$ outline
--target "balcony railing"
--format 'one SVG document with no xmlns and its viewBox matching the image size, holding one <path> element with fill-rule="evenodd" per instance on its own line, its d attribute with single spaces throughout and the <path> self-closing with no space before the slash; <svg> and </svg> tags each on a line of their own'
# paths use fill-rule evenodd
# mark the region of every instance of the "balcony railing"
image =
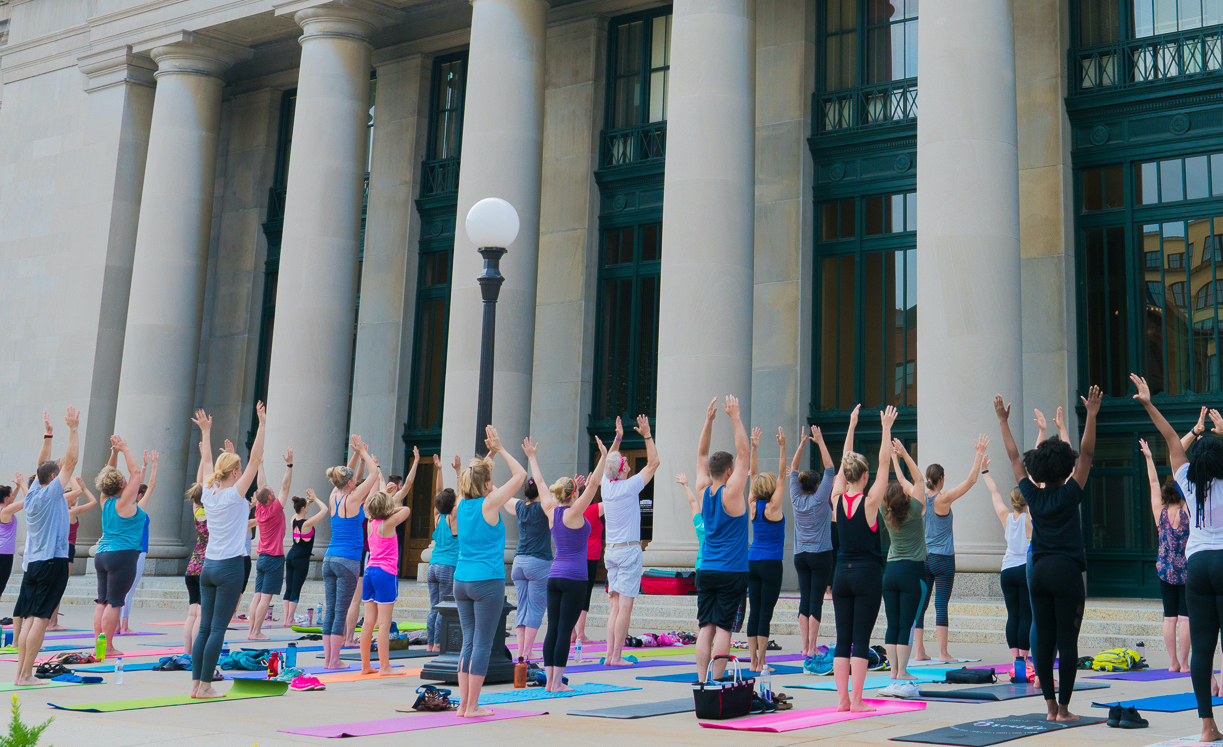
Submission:
<svg viewBox="0 0 1223 747">
<path fill-rule="evenodd" d="M 1070 51 L 1071 76 L 1075 93 L 1123 89 L 1167 81 L 1219 74 L 1223 67 L 1223 26 L 1213 26 L 1208 28 L 1120 42 Z"/>
<path fill-rule="evenodd" d="M 661 165 L 665 161 L 666 145 L 666 122 L 662 121 L 632 127 L 603 130 L 602 137 L 600 164 L 600 169 L 612 169 L 654 163 Z"/>
<path fill-rule="evenodd" d="M 817 93 L 813 98 L 813 120 L 816 124 L 816 134 L 852 131 L 915 120 L 918 114 L 917 79 L 911 78 L 878 85 L 862 87 L 824 94 Z"/>
<path fill-rule="evenodd" d="M 457 196 L 459 182 L 460 160 L 459 156 L 445 159 L 426 160 L 422 164 L 421 198 L 432 198 L 450 196 Z"/>
</svg>

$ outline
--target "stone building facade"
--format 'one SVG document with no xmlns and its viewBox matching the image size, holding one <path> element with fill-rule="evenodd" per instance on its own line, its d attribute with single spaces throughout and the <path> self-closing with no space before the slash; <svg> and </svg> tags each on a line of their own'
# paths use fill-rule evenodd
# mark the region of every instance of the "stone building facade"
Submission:
<svg viewBox="0 0 1223 747">
<path fill-rule="evenodd" d="M 268 466 L 276 481 L 283 449 L 294 447 L 298 493 L 326 488 L 324 469 L 345 459 L 347 433 L 361 433 L 391 472 L 403 473 L 411 452 L 471 455 L 480 336 L 479 258 L 462 225 L 469 207 L 486 196 L 510 200 L 523 227 L 502 263 L 493 414 L 507 444 L 535 437 L 547 479 L 590 469 L 594 436 L 611 437 L 615 416 L 650 415 L 664 463 L 642 503 L 650 566 L 692 566 L 696 541 L 675 472 L 693 472 L 697 434 L 711 396 L 739 394 L 750 424 L 763 428 L 762 465 L 774 464 L 773 430 L 819 425 L 837 456 L 853 404 L 865 405 L 856 448 L 877 449 L 879 407 L 898 405 L 897 434 L 956 481 L 968 472 L 977 433 L 998 439 L 990 398 L 1002 392 L 1032 445 L 1032 408 L 1063 409 L 1077 431 L 1080 392 L 1097 382 L 1108 394 L 1084 519 L 1093 595 L 1156 594 L 1149 488 L 1136 440 L 1151 430 L 1129 398 L 1127 373 L 1142 371 L 1182 430 L 1221 393 L 1218 314 L 1223 288 L 1223 4 L 1213 0 L 846 0 L 268 0 L 11 0 L 0 3 L 0 271 L 8 289 L 0 309 L 0 466 L 28 472 L 39 445 L 41 411 L 82 407 L 82 473 L 92 476 L 104 461 L 111 432 L 162 455 L 150 550 L 158 572 L 178 572 L 195 531 L 180 496 L 199 464 L 189 414 L 197 406 L 215 415 L 214 435 L 248 449 L 257 399 L 269 402 Z M 959 569 L 984 586 L 998 568 L 1004 539 L 982 486 L 955 505 Z M 419 473 L 401 555 L 408 576 L 428 544 L 433 468 L 426 460 Z M 83 520 L 81 544 L 98 536 L 97 512 Z M 715 447 L 731 445 L 724 416 L 716 424 Z M 625 449 L 634 461 L 645 455 L 630 432 Z"/>
</svg>

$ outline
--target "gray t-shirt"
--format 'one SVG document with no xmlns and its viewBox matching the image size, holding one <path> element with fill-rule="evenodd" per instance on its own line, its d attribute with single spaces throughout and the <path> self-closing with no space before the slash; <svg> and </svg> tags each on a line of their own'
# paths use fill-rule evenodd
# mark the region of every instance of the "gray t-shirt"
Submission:
<svg viewBox="0 0 1223 747">
<path fill-rule="evenodd" d="M 69 510 L 60 478 L 56 475 L 47 486 L 42 486 L 35 481 L 25 500 L 24 509 L 27 521 L 27 541 L 24 562 L 30 563 L 59 558 L 68 559 Z"/>
<path fill-rule="evenodd" d="M 821 481 L 814 494 L 803 494 L 799 487 L 797 472 L 790 472 L 790 486 L 791 498 L 794 510 L 794 553 L 832 551 L 831 524 L 831 495 L 835 474 L 833 468 L 827 468 L 824 473 Z"/>
</svg>

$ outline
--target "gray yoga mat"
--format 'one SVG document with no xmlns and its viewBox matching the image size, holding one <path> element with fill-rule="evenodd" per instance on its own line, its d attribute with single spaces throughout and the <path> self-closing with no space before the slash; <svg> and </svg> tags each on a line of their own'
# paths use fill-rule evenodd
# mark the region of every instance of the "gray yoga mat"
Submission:
<svg viewBox="0 0 1223 747">
<path fill-rule="evenodd" d="M 639 703 L 598 709 L 576 710 L 568 711 L 568 716 L 584 716 L 619 719 L 633 719 L 680 713 L 690 712 L 694 710 L 694 701 L 692 697 L 649 703 Z"/>
<path fill-rule="evenodd" d="M 1042 695 L 1042 691 L 1031 683 L 1009 684 L 1011 683 L 955 689 L 937 689 L 923 686 L 921 690 L 921 698 L 984 700 L 989 701 L 1001 701 Z M 1102 689 L 1110 686 L 1102 683 L 1080 681 L 1075 683 L 1074 690 L 1079 691 Z"/>
<path fill-rule="evenodd" d="M 439 654 L 433 652 L 428 652 L 422 649 L 406 649 L 404 650 L 393 650 L 389 652 L 389 660 L 435 657 Z M 353 651 L 346 653 L 340 653 L 340 660 L 361 661 L 361 655 L 359 651 Z M 371 659 L 378 659 L 378 652 L 374 651 L 371 654 Z"/>
<path fill-rule="evenodd" d="M 911 742 L 948 745 L 963 745 L 967 747 L 985 747 L 1036 734 L 1061 731 L 1077 727 L 1103 723 L 1107 719 L 1084 716 L 1074 722 L 1048 722 L 1044 713 L 1039 713 L 993 719 L 985 719 L 936 729 L 908 736 L 892 737 L 891 741 Z"/>
</svg>

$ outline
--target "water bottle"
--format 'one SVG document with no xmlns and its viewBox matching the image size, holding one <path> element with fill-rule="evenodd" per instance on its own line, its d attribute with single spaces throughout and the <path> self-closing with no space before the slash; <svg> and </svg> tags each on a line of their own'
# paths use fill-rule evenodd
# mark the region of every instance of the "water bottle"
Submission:
<svg viewBox="0 0 1223 747">
<path fill-rule="evenodd" d="M 315 611 L 313 607 L 307 607 L 307 626 L 313 626 L 315 617 Z"/>
<path fill-rule="evenodd" d="M 298 644 L 295 642 L 290 642 L 286 648 L 285 661 L 285 669 L 291 669 L 296 667 L 297 660 Z"/>
<path fill-rule="evenodd" d="M 104 661 L 106 656 L 107 642 L 106 633 L 99 633 L 96 639 L 95 650 L 95 656 L 98 661 Z"/>
<path fill-rule="evenodd" d="M 514 667 L 513 674 L 513 682 L 514 688 L 519 689 L 527 687 L 528 667 L 523 657 L 520 656 Z"/>
<path fill-rule="evenodd" d="M 584 663 L 583 650 L 583 646 L 581 641 L 579 637 L 576 643 L 575 648 L 575 663 Z"/>
<path fill-rule="evenodd" d="M 115 668 L 115 675 L 113 679 L 113 684 L 118 685 L 123 684 L 123 658 L 121 655 L 117 660 Z"/>
<path fill-rule="evenodd" d="M 761 686 L 761 699 L 771 704 L 772 700 L 771 671 L 766 665 L 762 667 L 763 670 L 760 678 Z"/>
<path fill-rule="evenodd" d="M 1026 660 L 1021 656 L 1015 659 L 1013 670 L 1012 682 L 1017 683 L 1026 683 L 1029 681 L 1027 676 L 1026 667 Z"/>
</svg>

